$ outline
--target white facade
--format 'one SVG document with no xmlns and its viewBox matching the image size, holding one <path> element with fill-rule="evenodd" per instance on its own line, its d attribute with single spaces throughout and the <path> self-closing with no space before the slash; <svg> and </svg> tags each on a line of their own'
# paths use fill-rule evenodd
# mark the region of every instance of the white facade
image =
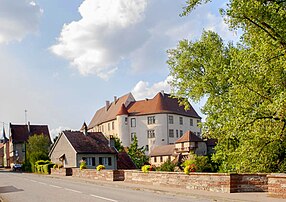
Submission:
<svg viewBox="0 0 286 202">
<path fill-rule="evenodd" d="M 182 136 L 185 132 L 190 130 L 198 136 L 201 137 L 201 128 L 197 125 L 202 121 L 198 118 L 189 117 L 175 114 L 167 114 L 161 113 L 159 114 L 155 114 L 136 116 L 120 115 L 116 117 L 116 119 L 99 125 L 91 130 L 91 131 L 104 133 L 106 136 L 111 135 L 119 137 L 122 142 L 123 146 L 129 146 L 132 141 L 132 136 L 136 135 L 138 139 L 139 146 L 147 147 L 149 151 L 155 146 L 161 145 L 174 144 L 176 140 Z M 155 123 L 148 123 L 148 117 L 154 117 Z M 180 118 L 182 122 L 180 124 Z"/>
</svg>

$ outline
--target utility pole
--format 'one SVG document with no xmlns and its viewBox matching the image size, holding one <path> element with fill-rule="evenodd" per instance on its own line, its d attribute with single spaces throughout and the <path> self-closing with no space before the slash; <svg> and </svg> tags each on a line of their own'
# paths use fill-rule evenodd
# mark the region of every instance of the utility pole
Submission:
<svg viewBox="0 0 286 202">
<path fill-rule="evenodd" d="M 25 124 L 27 124 L 27 110 L 25 108 Z"/>
</svg>

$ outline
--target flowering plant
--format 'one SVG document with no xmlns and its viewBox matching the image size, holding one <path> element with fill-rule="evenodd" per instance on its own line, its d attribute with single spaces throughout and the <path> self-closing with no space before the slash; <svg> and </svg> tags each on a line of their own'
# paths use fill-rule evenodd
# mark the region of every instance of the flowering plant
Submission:
<svg viewBox="0 0 286 202">
<path fill-rule="evenodd" d="M 102 171 L 100 170 L 105 169 L 105 166 L 103 165 L 98 165 L 96 168 L 97 171 Z"/>
<path fill-rule="evenodd" d="M 144 165 L 144 167 L 143 165 L 141 169 L 142 171 L 142 172 L 146 173 L 150 171 L 152 171 L 153 168 L 152 165 Z"/>
<path fill-rule="evenodd" d="M 82 160 L 80 162 L 80 170 L 85 169 L 87 168 L 86 163 L 86 161 Z"/>
<path fill-rule="evenodd" d="M 197 168 L 195 164 L 189 164 L 191 165 L 187 165 L 184 169 L 184 173 L 188 175 L 190 172 L 196 172 Z"/>
</svg>

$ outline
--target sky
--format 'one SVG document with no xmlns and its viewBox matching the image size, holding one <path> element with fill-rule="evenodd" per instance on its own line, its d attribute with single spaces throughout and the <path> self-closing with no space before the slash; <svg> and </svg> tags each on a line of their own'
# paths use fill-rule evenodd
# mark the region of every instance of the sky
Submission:
<svg viewBox="0 0 286 202">
<path fill-rule="evenodd" d="M 129 92 L 133 94 L 136 100 L 154 97 L 160 90 L 170 93 L 169 79 L 169 68 L 166 62 L 168 58 L 166 51 L 177 46 L 179 40 L 186 39 L 193 41 L 199 39 L 203 30 L 212 30 L 218 33 L 226 41 L 231 40 L 235 37 L 234 33 L 229 31 L 217 9 L 225 7 L 225 1 L 216 1 L 199 7 L 187 17 L 179 17 L 186 0 L 72 0 L 33 0 L 0 0 L 0 122 L 3 122 L 7 133 L 8 123 L 25 124 L 26 119 L 33 124 L 47 124 L 53 138 L 63 129 L 79 129 L 84 121 L 89 123 L 97 109 L 105 105 L 106 100 L 112 101 L 114 96 L 119 97 Z M 199 114 L 204 117 L 200 110 L 205 100 L 198 103 L 191 103 Z"/>
</svg>

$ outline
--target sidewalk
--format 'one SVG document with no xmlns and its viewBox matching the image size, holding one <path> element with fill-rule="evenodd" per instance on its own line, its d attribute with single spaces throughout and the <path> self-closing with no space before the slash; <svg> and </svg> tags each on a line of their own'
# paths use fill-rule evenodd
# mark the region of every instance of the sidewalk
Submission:
<svg viewBox="0 0 286 202">
<path fill-rule="evenodd" d="M 172 195 L 183 195 L 193 197 L 199 199 L 209 199 L 215 201 L 249 201 L 247 202 L 253 201 L 258 202 L 256 201 L 263 202 L 285 202 L 286 199 L 281 199 L 277 198 L 269 197 L 267 192 L 251 192 L 245 193 L 247 192 L 241 193 L 220 193 L 208 191 L 198 190 L 192 190 L 177 188 L 161 186 L 150 186 L 142 184 L 137 184 L 121 181 L 112 181 L 114 182 L 106 181 L 101 181 L 97 180 L 85 179 L 80 178 L 71 176 L 66 176 L 42 175 L 46 177 L 58 178 L 89 183 L 94 183 L 98 185 L 118 187 L 127 189 L 140 190 L 152 192 L 161 193 Z"/>
</svg>

